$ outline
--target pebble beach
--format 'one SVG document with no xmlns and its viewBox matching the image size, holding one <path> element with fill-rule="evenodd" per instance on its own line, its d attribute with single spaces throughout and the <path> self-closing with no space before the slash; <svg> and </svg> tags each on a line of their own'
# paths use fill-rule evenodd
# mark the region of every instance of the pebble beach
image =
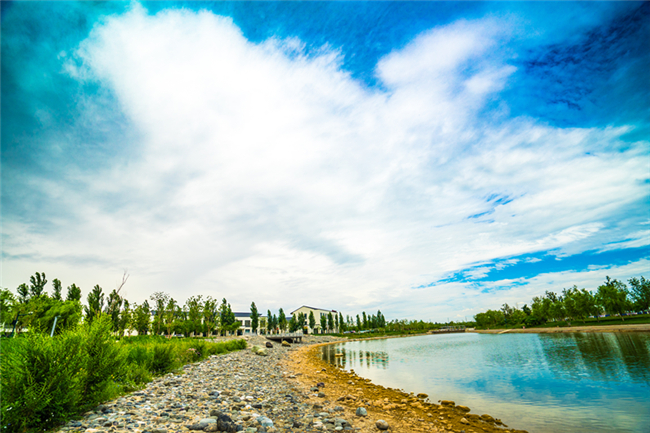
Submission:
<svg viewBox="0 0 650 433">
<path fill-rule="evenodd" d="M 180 371 L 156 378 L 143 389 L 103 404 L 61 427 L 57 432 L 116 433 L 165 433 L 195 431 L 213 431 L 258 433 L 335 431 L 374 432 L 386 431 L 401 432 L 452 432 L 457 433 L 502 432 L 521 433 L 525 431 L 510 429 L 491 415 L 472 414 L 470 408 L 448 401 L 430 402 L 426 395 L 415 395 L 373 384 L 367 380 L 320 360 L 320 345 L 343 340 L 327 336 L 306 336 L 301 344 L 285 345 L 274 342 L 268 348 L 266 339 L 256 336 L 248 338 L 248 349 L 221 355 L 215 355 L 203 361 L 184 366 Z"/>
</svg>

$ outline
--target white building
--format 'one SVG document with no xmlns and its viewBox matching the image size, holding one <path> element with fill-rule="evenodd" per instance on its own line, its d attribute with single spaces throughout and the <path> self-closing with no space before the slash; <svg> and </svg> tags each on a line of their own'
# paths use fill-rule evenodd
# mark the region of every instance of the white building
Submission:
<svg viewBox="0 0 650 433">
<path fill-rule="evenodd" d="M 321 333 L 321 315 L 326 317 L 331 313 L 333 317 L 339 313 L 335 310 L 329 310 L 311 307 L 304 305 L 290 313 L 293 316 L 297 317 L 302 312 L 305 316 L 309 334 L 317 333 Z M 316 323 L 314 328 L 309 327 L 309 317 L 310 313 L 313 313 Z M 339 332 L 335 327 L 334 332 Z"/>
<path fill-rule="evenodd" d="M 248 312 L 234 312 L 235 319 L 240 322 L 240 327 L 237 331 L 237 335 L 249 335 L 253 334 L 251 323 L 251 315 L 250 311 Z M 266 316 L 259 315 L 258 319 L 258 323 L 257 332 L 259 334 L 261 330 L 261 320 L 262 318 L 266 319 Z"/>
</svg>

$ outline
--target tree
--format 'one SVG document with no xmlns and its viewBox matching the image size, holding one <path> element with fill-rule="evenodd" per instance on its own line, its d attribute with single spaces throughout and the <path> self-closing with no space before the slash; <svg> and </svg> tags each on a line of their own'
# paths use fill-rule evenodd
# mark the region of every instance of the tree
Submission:
<svg viewBox="0 0 650 433">
<path fill-rule="evenodd" d="M 203 305 L 203 329 L 207 336 L 210 336 L 217 326 L 219 317 L 218 314 L 218 301 L 209 296 L 208 296 L 205 301 Z"/>
<path fill-rule="evenodd" d="M 145 335 L 149 332 L 151 317 L 151 311 L 147 299 L 140 305 L 135 304 L 132 319 L 132 325 L 138 333 L 140 335 Z"/>
<path fill-rule="evenodd" d="M 84 307 L 85 314 L 85 318 L 88 324 L 92 323 L 94 319 L 100 315 L 103 309 L 104 305 L 104 298 L 103 289 L 99 285 L 95 285 L 92 291 L 88 295 L 87 301 L 88 305 Z"/>
<path fill-rule="evenodd" d="M 53 293 L 52 298 L 58 301 L 62 301 L 62 297 L 61 293 L 62 287 L 61 282 L 60 280 L 55 278 L 52 282 L 53 288 Z"/>
<path fill-rule="evenodd" d="M 111 317 L 112 332 L 118 332 L 120 325 L 120 313 L 123 302 L 123 299 L 119 295 L 115 288 L 109 295 L 105 312 Z"/>
<path fill-rule="evenodd" d="M 14 310 L 16 303 L 16 299 L 11 291 L 7 289 L 2 289 L 0 292 L 0 324 L 10 323 L 14 317 Z"/>
<path fill-rule="evenodd" d="M 357 330 L 361 330 L 361 323 L 359 315 L 357 313 L 356 318 L 356 322 Z"/>
<path fill-rule="evenodd" d="M 310 310 L 309 317 L 309 328 L 310 328 L 312 333 L 314 332 L 316 324 L 316 321 L 314 316 L 313 311 Z"/>
<path fill-rule="evenodd" d="M 302 312 L 298 314 L 297 323 L 298 325 L 298 329 L 304 331 L 307 322 L 306 315 Z"/>
<path fill-rule="evenodd" d="M 363 319 L 362 322 L 362 328 L 364 329 L 368 329 L 368 325 L 367 316 L 365 311 L 363 311 L 362 314 Z"/>
<path fill-rule="evenodd" d="M 630 296 L 634 302 L 634 306 L 637 311 L 645 311 L 650 310 L 650 280 L 646 280 L 642 275 L 640 278 L 641 279 L 633 278 L 628 281 L 630 285 Z"/>
<path fill-rule="evenodd" d="M 326 315 L 321 313 L 320 315 L 320 319 L 321 333 L 325 333 L 325 332 L 327 328 L 327 317 Z"/>
<path fill-rule="evenodd" d="M 270 334 L 274 328 L 273 323 L 273 318 L 272 314 L 270 310 L 267 310 L 267 330 Z"/>
<path fill-rule="evenodd" d="M 250 307 L 251 315 L 250 314 L 251 320 L 251 326 L 253 333 L 257 333 L 257 331 L 259 323 L 259 317 L 260 315 L 256 306 L 254 302 L 252 302 Z"/>
<path fill-rule="evenodd" d="M 330 331 L 334 330 L 334 325 L 333 316 L 331 312 L 329 312 L 327 318 L 327 323 L 328 331 Z"/>
<path fill-rule="evenodd" d="M 599 302 L 609 314 L 619 314 L 623 322 L 624 320 L 622 314 L 627 310 L 630 304 L 627 298 L 628 293 L 625 284 L 622 283 L 615 279 L 612 281 L 608 275 L 604 284 L 598 287 L 596 296 Z"/>
<path fill-rule="evenodd" d="M 288 322 L 289 331 L 291 332 L 295 332 L 297 331 L 299 327 L 297 318 L 296 317 L 294 314 Z"/>
<path fill-rule="evenodd" d="M 81 289 L 78 287 L 73 283 L 71 286 L 68 286 L 66 300 L 69 301 L 80 301 L 81 299 Z"/>
<path fill-rule="evenodd" d="M 386 322 L 385 318 L 379 309 L 377 313 L 378 323 L 378 327 L 381 328 L 385 328 L 386 324 Z"/>
<path fill-rule="evenodd" d="M 196 296 L 191 296 L 187 299 L 185 304 L 184 309 L 187 313 L 187 322 L 185 326 L 185 331 L 188 336 L 194 333 L 201 332 L 202 328 L 202 324 L 201 322 L 203 306 L 202 295 L 198 295 Z"/>
<path fill-rule="evenodd" d="M 30 293 L 31 297 L 38 297 L 46 294 L 44 291 L 44 286 L 46 285 L 47 281 L 44 273 L 40 273 L 36 272 L 35 275 L 30 277 Z"/>
<path fill-rule="evenodd" d="M 279 309 L 278 321 L 278 325 L 282 332 L 285 332 L 287 327 L 287 321 L 286 316 L 282 308 Z"/>
<path fill-rule="evenodd" d="M 124 336 L 125 330 L 129 328 L 129 336 L 130 334 L 130 325 L 132 321 L 132 313 L 130 309 L 130 305 L 128 300 L 123 299 L 123 308 L 120 314 L 119 319 L 118 328 L 120 336 Z"/>
<path fill-rule="evenodd" d="M 164 319 L 165 327 L 167 331 L 167 336 L 170 336 L 174 327 L 177 315 L 177 302 L 170 296 L 165 308 Z"/>
<path fill-rule="evenodd" d="M 30 297 L 29 292 L 29 288 L 24 282 L 17 287 L 17 292 L 19 296 L 19 298 L 18 299 L 20 303 L 26 304 L 29 300 Z"/>
<path fill-rule="evenodd" d="M 342 313 L 339 312 L 339 332 L 345 332 L 346 330 L 346 326 L 343 318 Z"/>
<path fill-rule="evenodd" d="M 262 333 L 268 333 L 268 322 L 266 317 L 261 317 L 260 320 L 260 331 L 262 331 Z"/>
<path fill-rule="evenodd" d="M 164 325 L 164 315 L 166 306 L 170 296 L 166 293 L 159 291 L 160 292 L 155 292 L 149 297 L 154 303 L 155 312 L 155 316 L 153 322 L 153 331 L 156 335 L 160 335 Z"/>
<path fill-rule="evenodd" d="M 222 303 L 219 309 L 220 328 L 223 336 L 227 332 L 232 332 L 239 328 L 240 324 L 236 319 L 230 305 L 224 297 Z"/>
</svg>

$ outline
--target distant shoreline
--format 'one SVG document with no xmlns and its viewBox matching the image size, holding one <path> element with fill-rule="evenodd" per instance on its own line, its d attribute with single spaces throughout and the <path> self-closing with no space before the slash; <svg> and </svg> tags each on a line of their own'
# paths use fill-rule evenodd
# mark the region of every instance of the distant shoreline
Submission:
<svg viewBox="0 0 650 433">
<path fill-rule="evenodd" d="M 579 333 L 588 332 L 592 333 L 615 332 L 650 332 L 650 324 L 632 324 L 628 325 L 624 324 L 615 324 L 617 325 L 585 326 L 557 327 L 555 328 L 529 328 L 481 330 L 465 331 L 474 333 L 489 334 L 516 333 Z"/>
</svg>

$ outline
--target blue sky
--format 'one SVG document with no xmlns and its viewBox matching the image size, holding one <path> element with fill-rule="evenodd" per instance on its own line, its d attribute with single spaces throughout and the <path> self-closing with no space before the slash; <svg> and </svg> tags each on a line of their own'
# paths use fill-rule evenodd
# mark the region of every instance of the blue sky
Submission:
<svg viewBox="0 0 650 433">
<path fill-rule="evenodd" d="M 542 292 L 576 285 L 593 290 L 607 275 L 621 279 L 647 274 L 650 237 L 650 46 L 650 5 L 637 2 L 2 2 L 2 286 L 13 290 L 37 270 L 82 287 L 84 295 L 97 283 L 110 292 L 126 269 L 131 276 L 124 290 L 129 299 L 139 303 L 155 291 L 164 290 L 181 302 L 194 293 L 226 298 L 241 311 L 253 301 L 263 309 L 293 309 L 304 304 L 354 313 L 379 309 L 388 317 L 435 319 L 468 316 L 503 303 L 522 304 Z"/>
</svg>

